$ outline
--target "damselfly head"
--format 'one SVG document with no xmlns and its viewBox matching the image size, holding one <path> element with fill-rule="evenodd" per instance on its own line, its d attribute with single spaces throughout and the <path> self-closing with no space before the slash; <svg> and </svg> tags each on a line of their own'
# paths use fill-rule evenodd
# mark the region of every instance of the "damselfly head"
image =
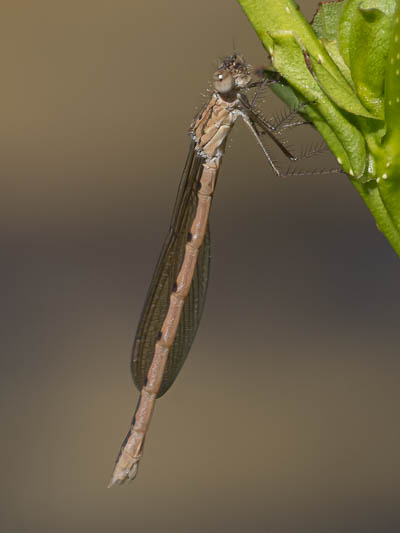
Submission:
<svg viewBox="0 0 400 533">
<path fill-rule="evenodd" d="M 251 77 L 249 67 L 242 56 L 235 54 L 224 59 L 218 70 L 215 73 L 213 77 L 213 83 L 215 90 L 222 94 L 230 93 L 235 88 L 239 89 L 245 87 L 251 82 Z"/>
</svg>

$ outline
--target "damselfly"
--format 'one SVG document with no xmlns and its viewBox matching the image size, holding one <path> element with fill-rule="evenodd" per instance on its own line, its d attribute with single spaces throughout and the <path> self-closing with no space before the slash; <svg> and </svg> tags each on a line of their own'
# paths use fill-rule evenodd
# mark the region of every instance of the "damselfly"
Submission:
<svg viewBox="0 0 400 533">
<path fill-rule="evenodd" d="M 155 270 L 135 338 L 131 364 L 133 379 L 140 393 L 130 430 L 122 445 L 109 486 L 133 479 L 136 475 L 156 398 L 162 396 L 171 386 L 178 374 L 190 349 L 200 322 L 206 294 L 209 273 L 210 251 L 210 234 L 208 220 L 214 190 L 228 136 L 237 118 L 241 117 L 253 133 L 275 174 L 281 174 L 261 140 L 261 135 L 268 134 L 288 158 L 295 159 L 273 134 L 275 128 L 264 120 L 254 109 L 246 95 L 247 91 L 265 82 L 253 82 L 249 67 L 241 56 L 234 54 L 223 61 L 213 78 L 213 92 L 208 102 L 194 120 L 190 129 L 191 145 L 181 180 L 173 213 L 170 229 Z"/>
</svg>

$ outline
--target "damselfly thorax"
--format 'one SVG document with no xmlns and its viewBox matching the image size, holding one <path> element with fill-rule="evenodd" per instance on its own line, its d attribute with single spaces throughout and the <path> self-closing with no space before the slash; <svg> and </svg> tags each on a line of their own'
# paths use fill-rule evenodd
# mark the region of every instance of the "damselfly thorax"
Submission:
<svg viewBox="0 0 400 533">
<path fill-rule="evenodd" d="M 154 406 L 155 400 L 166 392 L 175 380 L 191 347 L 200 321 L 205 299 L 209 274 L 210 250 L 209 214 L 213 195 L 228 136 L 237 118 L 241 117 L 249 127 L 263 151 L 274 173 L 280 175 L 279 171 L 262 142 L 262 135 L 267 134 L 289 158 L 293 157 L 273 134 L 274 127 L 267 123 L 253 108 L 246 96 L 249 89 L 258 86 L 260 82 L 253 82 L 249 67 L 241 56 L 235 54 L 223 61 L 213 78 L 213 92 L 208 102 L 194 120 L 190 130 L 192 140 L 179 188 L 168 236 L 165 242 L 153 276 L 135 338 L 131 366 L 134 383 L 141 392 L 129 432 L 121 448 L 109 487 L 135 477 Z"/>
</svg>

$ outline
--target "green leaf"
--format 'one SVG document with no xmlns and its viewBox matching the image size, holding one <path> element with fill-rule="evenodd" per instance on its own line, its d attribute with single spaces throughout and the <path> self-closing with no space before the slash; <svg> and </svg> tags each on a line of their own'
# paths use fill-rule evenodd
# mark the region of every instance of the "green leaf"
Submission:
<svg viewBox="0 0 400 533">
<path fill-rule="evenodd" d="M 332 41 L 336 40 L 340 17 L 345 4 L 345 0 L 334 2 L 327 2 L 321 3 L 312 21 L 312 28 L 320 40 L 325 39 L 328 41 Z"/>
<path fill-rule="evenodd" d="M 357 97 L 352 88 L 347 82 L 339 85 L 336 79 L 333 78 L 323 64 L 314 57 L 310 57 L 313 72 L 315 73 L 315 78 L 321 88 L 337 106 L 348 112 L 354 114 L 374 119 L 377 118 L 365 108 Z"/>
<path fill-rule="evenodd" d="M 396 163 L 399 158 L 400 146 L 400 2 L 399 7 L 395 15 L 389 51 L 386 63 L 385 90 L 385 99 L 384 97 L 387 132 L 382 144 L 391 161 Z"/>
<path fill-rule="evenodd" d="M 329 41 L 323 38 L 321 41 L 328 53 L 339 69 L 349 85 L 351 87 L 354 89 L 354 84 L 352 79 L 350 70 L 344 61 L 341 55 L 339 50 L 338 43 L 336 40 Z"/>
<path fill-rule="evenodd" d="M 352 180 L 353 184 L 360 194 L 373 215 L 375 219 L 378 228 L 386 237 L 399 257 L 400 257 L 400 237 L 399 226 L 393 218 L 390 211 L 382 198 L 381 192 L 376 181 L 365 184 Z M 399 204 L 396 202 L 396 212 L 399 208 Z"/>
<path fill-rule="evenodd" d="M 354 86 L 349 67 L 346 64 L 340 53 L 337 40 L 337 36 L 340 18 L 343 9 L 346 3 L 346 0 L 337 1 L 321 3 L 313 19 L 312 24 L 313 29 L 321 41 L 330 56 L 335 63 L 350 86 L 354 89 Z"/>
<path fill-rule="evenodd" d="M 376 219 L 377 224 L 400 256 L 400 0 L 345 0 L 322 4 L 314 18 L 314 31 L 291 0 L 238 0 L 270 55 L 273 67 L 281 76 L 281 81 L 272 86 L 272 90 L 292 107 L 296 101 L 311 103 L 303 110 L 323 137 Z"/>
<path fill-rule="evenodd" d="M 359 0 L 349 0 L 342 13 L 339 26 L 339 47 L 345 61 L 350 69 L 358 97 L 366 108 L 378 118 L 384 119 L 383 101 L 385 62 L 387 57 L 390 37 L 391 18 L 395 5 L 394 1 L 367 0 L 363 2 Z"/>
</svg>

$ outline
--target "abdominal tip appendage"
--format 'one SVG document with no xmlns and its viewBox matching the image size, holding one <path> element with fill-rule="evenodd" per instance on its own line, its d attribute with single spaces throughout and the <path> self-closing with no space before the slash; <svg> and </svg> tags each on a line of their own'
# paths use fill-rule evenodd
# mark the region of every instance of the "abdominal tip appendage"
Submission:
<svg viewBox="0 0 400 533">
<path fill-rule="evenodd" d="M 116 485 L 120 485 L 127 481 L 132 481 L 136 476 L 138 468 L 137 461 L 129 468 L 121 468 L 117 462 L 117 464 L 112 475 L 110 482 L 106 488 L 110 488 Z"/>
</svg>

